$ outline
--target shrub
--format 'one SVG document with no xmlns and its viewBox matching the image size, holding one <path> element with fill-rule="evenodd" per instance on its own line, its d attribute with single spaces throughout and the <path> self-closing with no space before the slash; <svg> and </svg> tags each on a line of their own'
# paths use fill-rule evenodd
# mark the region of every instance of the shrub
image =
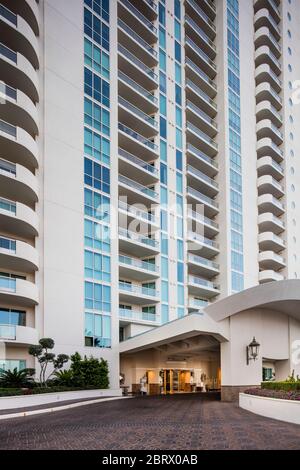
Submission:
<svg viewBox="0 0 300 470">
<path fill-rule="evenodd" d="M 53 379 L 54 385 L 58 385 L 70 387 L 73 385 L 73 373 L 71 369 L 67 370 L 63 370 L 57 371 L 54 373 L 54 377 L 56 378 Z M 52 386 L 51 382 L 49 385 Z"/>
<path fill-rule="evenodd" d="M 262 382 L 261 384 L 261 388 L 267 390 L 291 391 L 300 391 L 300 381 L 283 381 L 279 382 Z"/>
<path fill-rule="evenodd" d="M 71 369 L 73 376 L 73 385 L 78 386 L 92 386 L 98 388 L 105 389 L 109 387 L 108 369 L 108 365 L 107 361 L 102 358 L 101 359 L 97 359 L 93 357 L 88 358 L 84 356 L 83 360 L 77 351 L 75 354 L 71 356 Z"/>
<path fill-rule="evenodd" d="M 16 388 L 29 387 L 34 385 L 33 377 L 35 373 L 35 369 L 29 369 L 29 368 L 18 371 L 16 367 L 12 370 L 3 371 L 5 370 L 0 371 L 0 386 L 7 388 Z"/>
<path fill-rule="evenodd" d="M 250 388 L 252 389 L 245 390 L 244 394 L 245 393 L 251 395 L 264 397 L 269 398 L 273 398 L 289 400 L 295 400 L 300 401 L 300 391 L 294 390 L 280 390 L 268 389 Z"/>
<path fill-rule="evenodd" d="M 55 386 L 47 387 L 38 387 L 31 389 L 0 388 L 0 397 L 10 396 L 31 395 L 49 393 L 57 393 L 69 391 L 92 390 L 96 388 L 92 386 L 80 387 Z"/>
</svg>

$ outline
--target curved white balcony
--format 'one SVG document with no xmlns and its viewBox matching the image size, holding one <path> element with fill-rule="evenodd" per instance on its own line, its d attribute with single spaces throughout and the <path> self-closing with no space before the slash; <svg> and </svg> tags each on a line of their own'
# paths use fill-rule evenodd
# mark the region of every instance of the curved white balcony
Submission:
<svg viewBox="0 0 300 470">
<path fill-rule="evenodd" d="M 132 323 L 143 324 L 151 326 L 158 326 L 160 325 L 160 321 L 159 316 L 153 313 L 145 312 L 139 310 L 127 309 L 121 308 L 123 309 L 119 309 L 119 316 L 120 324 L 126 325 L 127 324 Z"/>
<path fill-rule="evenodd" d="M 254 16 L 254 21 L 255 31 L 264 26 L 268 27 L 272 33 L 276 40 L 280 40 L 281 36 L 281 33 L 280 28 L 270 13 L 267 8 L 262 8 L 257 11 Z"/>
<path fill-rule="evenodd" d="M 119 274 L 120 278 L 124 278 L 137 281 L 144 281 L 156 279 L 159 277 L 159 267 L 155 264 L 146 260 L 144 260 L 121 254 L 119 254 Z"/>
<path fill-rule="evenodd" d="M 257 138 L 260 139 L 266 137 L 267 137 L 271 138 L 276 145 L 281 145 L 283 142 L 283 135 L 281 131 L 268 119 L 265 119 L 260 121 L 256 124 L 256 128 Z"/>
<path fill-rule="evenodd" d="M 22 165 L 30 169 L 37 168 L 38 166 L 38 147 L 36 141 L 23 129 L 12 125 L 4 121 L 0 121 L 0 139 L 1 157 L 5 156 L 8 160 Z"/>
<path fill-rule="evenodd" d="M 5 269 L 20 272 L 33 272 L 38 270 L 39 263 L 37 250 L 29 244 L 19 240 L 13 240 L 1 235 L 0 236 L 0 263 L 3 269 Z"/>
<path fill-rule="evenodd" d="M 257 122 L 261 120 L 268 119 L 277 127 L 281 127 L 283 123 L 283 117 L 271 103 L 270 101 L 260 101 L 256 106 L 256 114 Z"/>
<path fill-rule="evenodd" d="M 38 112 L 36 107 L 30 98 L 21 91 L 8 86 L 0 84 L 0 94 L 2 103 L 0 109 L 0 119 L 9 123 L 15 126 L 19 126 L 29 133 L 34 138 L 38 133 Z"/>
<path fill-rule="evenodd" d="M 275 215 L 275 216 L 279 216 L 283 214 L 285 212 L 285 208 L 283 203 L 271 194 L 263 194 L 258 197 L 257 205 L 258 203 L 258 210 L 260 214 L 267 212 L 269 212 Z"/>
<path fill-rule="evenodd" d="M 158 193 L 151 189 L 146 186 L 144 186 L 137 182 L 128 178 L 123 175 L 119 174 L 119 179 L 118 177 L 119 185 L 119 196 L 126 196 L 128 204 L 132 204 L 139 203 L 143 204 L 148 207 L 150 203 L 154 204 L 158 204 Z"/>
<path fill-rule="evenodd" d="M 132 303 L 136 305 L 145 305 L 160 302 L 158 290 L 150 288 L 137 284 L 129 284 L 125 282 L 119 281 L 119 303 Z"/>
<path fill-rule="evenodd" d="M 190 59 L 187 56 L 185 59 L 185 71 L 187 80 L 191 80 L 194 84 L 202 89 L 210 98 L 214 98 L 217 93 L 217 87 L 214 81 L 201 69 Z"/>
<path fill-rule="evenodd" d="M 188 302 L 188 309 L 190 313 L 192 312 L 201 310 L 209 305 L 209 302 L 210 301 L 195 297 L 189 297 Z"/>
<path fill-rule="evenodd" d="M 210 137 L 204 132 L 196 126 L 191 123 L 187 121 L 186 124 L 186 129 L 187 141 L 192 145 L 197 147 L 201 151 L 202 151 L 209 156 L 214 157 L 218 152 L 218 145 L 215 140 Z"/>
<path fill-rule="evenodd" d="M 218 131 L 217 122 L 208 115 L 192 102 L 186 99 L 186 116 L 188 121 L 195 125 L 208 135 L 206 136 L 215 137 Z"/>
<path fill-rule="evenodd" d="M 119 161 L 119 173 L 120 173 L 129 178 L 133 178 L 139 182 L 144 185 L 148 185 L 157 183 L 159 178 L 159 172 L 157 167 L 153 164 L 148 163 L 136 156 L 130 153 L 119 147 L 118 151 Z"/>
<path fill-rule="evenodd" d="M 152 256 L 160 251 L 159 241 L 155 239 L 142 234 L 133 232 L 122 227 L 119 227 L 119 251 L 126 254 L 134 256 L 143 257 Z"/>
<path fill-rule="evenodd" d="M 201 185 L 203 191 L 210 197 L 215 197 L 218 193 L 219 189 L 218 187 L 218 183 L 212 178 L 211 178 L 204 173 L 190 165 L 189 166 L 188 164 L 186 169 L 188 185 L 192 184 L 199 187 Z"/>
<path fill-rule="evenodd" d="M 119 68 L 123 73 L 131 78 L 137 82 L 142 86 L 150 91 L 158 87 L 158 77 L 152 68 L 150 68 L 130 51 L 121 44 L 118 44 L 118 62 Z"/>
<path fill-rule="evenodd" d="M 154 117 L 145 113 L 138 107 L 127 101 L 123 97 L 119 96 L 118 99 L 118 116 L 121 122 L 126 122 L 126 125 L 140 134 L 141 134 L 147 139 L 155 137 L 158 133 L 158 122 L 154 118 Z"/>
<path fill-rule="evenodd" d="M 13 2 L 10 0 L 1 0 L 1 4 L 2 4 L 13 12 L 14 14 L 22 16 L 26 22 L 30 25 L 36 36 L 40 35 L 39 34 L 39 16 L 38 5 L 36 0 L 14 0 Z"/>
<path fill-rule="evenodd" d="M 212 2 L 209 2 L 209 0 L 205 0 L 201 6 L 194 0 L 187 0 L 185 3 L 185 8 L 186 14 L 190 16 L 209 37 L 212 41 L 216 35 L 216 27 L 212 20 L 211 14 L 213 13 L 213 19 L 215 16 L 215 9 L 212 5 Z M 209 3 L 209 12 L 207 9 Z"/>
<path fill-rule="evenodd" d="M 203 296 L 207 298 L 211 298 L 216 296 L 220 294 L 220 286 L 217 284 L 206 279 L 201 278 L 201 277 L 189 275 L 188 278 L 188 288 L 189 294 L 199 296 Z"/>
<path fill-rule="evenodd" d="M 28 306 L 34 306 L 38 304 L 38 290 L 37 286 L 33 283 L 29 281 L 21 279 L 16 279 L 0 276 L 0 301 L 7 304 L 11 305 Z"/>
<path fill-rule="evenodd" d="M 281 274 L 272 270 L 265 270 L 259 272 L 259 282 L 261 283 L 277 281 L 280 281 L 284 279 L 284 276 Z"/>
<path fill-rule="evenodd" d="M 149 67 L 155 67 L 158 62 L 158 57 L 157 50 L 155 49 L 146 41 L 133 29 L 126 23 L 122 20 L 118 18 L 117 26 L 118 24 L 118 39 L 119 43 L 125 45 L 127 49 L 131 51 L 140 60 L 144 63 Z"/>
<path fill-rule="evenodd" d="M 283 151 L 269 138 L 264 138 L 259 140 L 258 139 L 256 146 L 257 154 L 258 158 L 260 158 L 266 156 L 271 156 L 277 163 L 281 163 L 283 159 Z"/>
<path fill-rule="evenodd" d="M 255 50 L 255 63 L 256 67 L 257 67 L 262 64 L 268 64 L 271 68 L 275 74 L 280 75 L 282 69 L 281 64 L 272 51 L 269 46 L 261 46 Z"/>
<path fill-rule="evenodd" d="M 120 122 L 119 121 L 118 128 L 118 136 L 119 146 L 128 152 L 134 154 L 140 153 L 146 161 L 152 161 L 158 158 L 158 154 L 159 150 L 157 145 L 150 139 L 148 139 L 144 136 Z"/>
<path fill-rule="evenodd" d="M 219 224 L 210 218 L 206 217 L 202 214 L 192 210 L 193 209 L 188 209 L 187 214 L 189 231 L 193 232 L 198 232 L 203 233 L 204 237 L 210 239 L 214 237 L 219 234 Z M 194 228 L 199 227 L 199 230 Z"/>
<path fill-rule="evenodd" d="M 256 102 L 257 104 L 262 101 L 268 100 L 276 109 L 278 112 L 282 107 L 282 99 L 279 95 L 272 87 L 269 83 L 265 82 L 264 82 L 257 85 L 256 90 Z"/>
<path fill-rule="evenodd" d="M 280 219 L 272 213 L 268 212 L 269 213 L 263 213 L 258 216 L 258 224 L 260 232 L 272 232 L 277 235 L 284 231 L 285 230 L 285 226 L 284 221 Z"/>
<path fill-rule="evenodd" d="M 258 48 L 262 46 L 268 46 L 273 53 L 276 57 L 277 59 L 280 57 L 282 50 L 281 46 L 274 36 L 273 36 L 268 27 L 264 26 L 260 28 L 255 32 L 254 39 L 255 47 Z"/>
<path fill-rule="evenodd" d="M 189 273 L 206 277 L 208 278 L 212 278 L 219 274 L 219 264 L 213 261 L 201 256 L 190 253 L 188 253 L 187 261 L 189 268 Z"/>
<path fill-rule="evenodd" d="M 280 6 L 280 2 L 272 0 L 254 0 L 254 9 L 255 13 L 261 9 L 263 8 L 267 8 L 276 23 L 279 23 L 281 19 Z"/>
<path fill-rule="evenodd" d="M 157 41 L 157 30 L 153 23 L 144 15 L 140 9 L 140 1 L 139 3 L 138 8 L 131 3 L 127 0 L 119 0 L 118 5 L 118 17 L 123 20 L 138 34 L 147 42 L 151 45 Z"/>
<path fill-rule="evenodd" d="M 38 42 L 37 38 L 29 24 L 24 19 L 22 16 L 16 15 L 1 4 L 0 7 L 0 24 L 2 41 L 10 48 L 22 54 L 28 59 L 35 69 L 39 69 L 38 48 Z"/>
<path fill-rule="evenodd" d="M 263 270 L 274 270 L 276 271 L 284 268 L 286 265 L 285 259 L 283 257 L 272 251 L 263 251 L 259 253 L 259 257 L 258 257 L 260 268 Z"/>
<path fill-rule="evenodd" d="M 284 174 L 284 168 L 270 157 L 271 156 L 266 156 L 257 160 L 257 166 L 258 176 L 264 176 L 269 175 L 276 179 L 276 180 L 280 180 L 283 178 Z"/>
<path fill-rule="evenodd" d="M 190 37 L 186 35 L 185 39 L 185 43 L 186 55 L 188 57 L 195 63 L 208 75 L 210 79 L 214 79 L 217 73 L 216 63 L 203 51 L 202 47 L 199 47 Z"/>
<path fill-rule="evenodd" d="M 187 188 L 187 198 L 189 203 L 203 204 L 204 208 L 204 215 L 208 216 L 209 217 L 214 217 L 219 211 L 219 204 L 213 199 L 207 196 L 193 188 L 189 186 Z"/>
<path fill-rule="evenodd" d="M 208 37 L 206 33 L 194 22 L 192 18 L 187 15 L 185 17 L 185 30 L 187 34 L 203 51 L 209 58 L 214 59 L 216 55 L 216 47 L 212 40 Z"/>
<path fill-rule="evenodd" d="M 158 6 L 156 2 L 156 0 L 131 0 L 131 3 L 135 5 L 144 16 L 152 21 L 153 21 L 157 18 L 158 14 Z"/>
<path fill-rule="evenodd" d="M 16 202 L 17 203 L 1 198 L 0 199 L 0 226 L 5 227 L 6 231 L 13 234 L 17 236 L 26 237 L 34 237 L 38 235 L 38 217 L 36 213 L 30 208 L 22 203 Z"/>
<path fill-rule="evenodd" d="M 213 118 L 217 115 L 217 104 L 212 98 L 190 79 L 186 79 L 186 95 L 187 99 L 195 104 L 195 106 L 199 107 L 208 115 Z"/>
<path fill-rule="evenodd" d="M 219 244 L 214 240 L 206 238 L 202 233 L 200 233 L 189 231 L 187 235 L 188 245 L 188 250 L 194 254 L 209 258 L 213 258 L 220 253 Z"/>
<path fill-rule="evenodd" d="M 1 79 L 6 83 L 13 87 L 22 91 L 34 102 L 39 102 L 39 97 L 38 74 L 28 59 L 21 54 L 12 50 L 3 44 L 0 44 L 0 57 Z"/>
<path fill-rule="evenodd" d="M 258 239 L 259 247 L 261 251 L 267 251 L 280 252 L 284 250 L 285 248 L 285 241 L 280 237 L 276 235 L 272 232 L 263 232 L 258 235 Z"/>
<path fill-rule="evenodd" d="M 270 66 L 266 63 L 259 65 L 255 70 L 255 76 L 256 84 L 258 85 L 265 82 L 269 83 L 272 87 L 273 89 L 279 93 L 282 89 L 282 82 L 278 77 L 272 70 Z"/>
<path fill-rule="evenodd" d="M 31 205 L 38 201 L 38 183 L 36 177 L 26 168 L 18 164 L 14 164 L 0 159 L 0 192 L 1 196 L 10 199 L 15 199 L 28 205 Z"/>
<path fill-rule="evenodd" d="M 281 198 L 284 194 L 284 189 L 282 185 L 275 179 L 270 175 L 263 175 L 265 176 L 260 176 L 257 181 L 258 190 L 258 194 L 260 195 L 265 194 L 270 194 L 276 198 Z"/>
<path fill-rule="evenodd" d="M 127 202 L 122 200 L 118 200 L 119 220 L 119 225 L 123 227 L 127 226 L 129 221 L 130 224 L 134 220 L 140 221 L 143 226 L 149 228 L 151 225 L 151 230 L 155 230 L 159 228 L 159 219 L 151 212 L 147 211 L 147 207 L 137 202 L 133 204 L 127 204 Z"/>
<path fill-rule="evenodd" d="M 158 108 L 158 100 L 156 96 L 151 92 L 138 83 L 133 79 L 124 73 L 120 70 L 118 73 L 118 90 L 120 95 L 128 101 L 134 102 L 138 102 L 140 107 L 145 113 L 150 114 L 157 112 Z"/>
<path fill-rule="evenodd" d="M 187 142 L 186 150 L 188 161 L 192 166 L 198 169 L 206 174 L 210 177 L 215 176 L 218 172 L 218 164 L 215 159 L 208 156 L 203 152 L 202 152 L 191 144 Z"/>
<path fill-rule="evenodd" d="M 25 326 L 13 325 L 6 325 L 0 324 L 0 340 L 3 341 L 9 345 L 17 346 L 30 345 L 34 345 L 38 344 L 39 337 L 38 330 L 34 328 Z"/>
</svg>

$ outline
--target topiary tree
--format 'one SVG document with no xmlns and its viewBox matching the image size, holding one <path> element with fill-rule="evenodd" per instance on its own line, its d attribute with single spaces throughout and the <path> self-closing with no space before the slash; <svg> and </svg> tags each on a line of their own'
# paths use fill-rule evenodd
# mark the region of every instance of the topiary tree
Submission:
<svg viewBox="0 0 300 470">
<path fill-rule="evenodd" d="M 60 369 L 62 368 L 65 363 L 69 361 L 69 356 L 65 354 L 60 354 L 56 355 L 48 351 L 53 349 L 55 344 L 53 338 L 41 338 L 38 345 L 33 345 L 29 347 L 29 354 L 36 358 L 40 364 L 40 368 L 39 381 L 42 386 L 47 386 L 47 382 L 52 375 Z M 50 363 L 53 365 L 53 369 L 51 373 L 46 377 L 47 368 Z"/>
</svg>

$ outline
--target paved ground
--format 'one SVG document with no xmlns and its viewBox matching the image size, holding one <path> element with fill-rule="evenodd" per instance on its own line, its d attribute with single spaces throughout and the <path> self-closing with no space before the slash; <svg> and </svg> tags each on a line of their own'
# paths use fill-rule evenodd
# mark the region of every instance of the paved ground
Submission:
<svg viewBox="0 0 300 470">
<path fill-rule="evenodd" d="M 217 401 L 199 394 L 160 397 L 142 397 L 84 406 L 80 408 L 32 417 L 19 418 L 0 422 L 0 449 L 137 449 L 156 450 L 197 449 L 300 449 L 300 426 L 285 423 L 260 417 L 240 409 L 236 405 Z"/>
</svg>

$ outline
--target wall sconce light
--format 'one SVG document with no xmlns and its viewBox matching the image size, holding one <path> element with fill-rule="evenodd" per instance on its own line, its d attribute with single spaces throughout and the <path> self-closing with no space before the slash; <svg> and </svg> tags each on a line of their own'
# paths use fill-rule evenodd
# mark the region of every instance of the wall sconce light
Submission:
<svg viewBox="0 0 300 470">
<path fill-rule="evenodd" d="M 257 358 L 258 357 L 260 344 L 256 341 L 255 337 L 253 337 L 253 339 L 250 344 L 246 347 L 246 352 L 247 364 L 248 366 L 251 360 L 255 361 Z"/>
</svg>

